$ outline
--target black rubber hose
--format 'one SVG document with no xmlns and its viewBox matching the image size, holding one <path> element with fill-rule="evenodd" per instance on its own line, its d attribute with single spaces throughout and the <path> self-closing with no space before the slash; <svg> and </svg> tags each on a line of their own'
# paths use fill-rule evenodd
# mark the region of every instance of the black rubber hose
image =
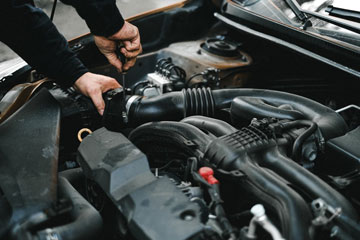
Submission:
<svg viewBox="0 0 360 240">
<path fill-rule="evenodd" d="M 293 145 L 292 154 L 293 160 L 298 161 L 301 159 L 301 152 L 303 144 L 307 138 L 309 138 L 317 129 L 317 124 L 311 121 L 303 120 L 298 120 L 291 122 L 283 123 L 283 129 L 287 129 L 299 127 L 304 127 L 304 126 L 308 127 L 305 131 L 298 136 Z"/>
<path fill-rule="evenodd" d="M 313 121 L 317 124 L 326 140 L 343 135 L 348 131 L 348 127 L 342 117 L 337 113 L 331 109 L 321 104 L 309 99 L 296 95 L 279 91 L 252 89 L 225 89 L 212 91 L 209 89 L 201 88 L 203 89 L 189 89 L 178 92 L 167 93 L 157 97 L 147 99 L 143 98 L 130 104 L 129 111 L 129 121 L 135 125 L 153 121 L 174 120 L 178 121 L 186 117 L 196 115 L 200 115 L 212 117 L 216 115 L 216 111 L 229 107 L 234 98 L 239 97 L 250 97 L 257 98 L 273 106 L 280 106 L 286 104 L 291 105 L 295 111 L 299 112 L 304 115 L 304 119 Z"/>
<path fill-rule="evenodd" d="M 69 182 L 68 180 L 63 177 L 59 177 L 58 181 L 59 183 L 59 195 L 62 197 L 67 198 L 71 200 L 73 204 L 73 209 L 71 215 L 73 219 L 71 223 L 61 226 L 45 230 L 38 233 L 39 240 L 44 240 L 49 239 L 49 232 L 52 236 L 56 236 L 62 240 L 84 240 L 99 239 L 102 229 L 102 224 L 103 224 L 101 216 L 97 210 L 76 191 Z"/>
<path fill-rule="evenodd" d="M 77 168 L 70 169 L 60 172 L 59 171 L 59 176 L 64 178 L 68 180 L 71 184 L 73 187 L 75 182 L 76 183 L 80 181 L 85 177 L 81 168 L 79 167 Z"/>
<path fill-rule="evenodd" d="M 230 111 L 232 117 L 240 118 L 241 119 L 250 120 L 253 118 L 264 118 L 268 117 L 280 119 L 286 119 L 291 120 L 304 119 L 304 115 L 300 112 L 296 110 L 283 108 L 279 106 L 273 106 L 265 102 L 261 99 L 252 97 L 237 97 L 232 100 Z"/>
<path fill-rule="evenodd" d="M 160 151 L 169 152 L 173 151 L 180 154 L 189 155 L 189 157 L 193 156 L 195 150 L 198 149 L 203 152 L 204 152 L 207 146 L 213 138 L 200 130 L 194 126 L 186 123 L 173 122 L 167 121 L 161 122 L 153 122 L 145 124 L 137 128 L 131 132 L 129 136 L 129 140 L 131 141 L 146 154 L 153 151 Z"/>
<path fill-rule="evenodd" d="M 343 118 L 337 113 L 331 109 L 317 102 L 307 98 L 293 94 L 272 90 L 250 89 L 242 89 L 225 89 L 212 91 L 213 96 L 215 103 L 216 109 L 221 109 L 230 107 L 230 105 L 234 98 L 239 97 L 249 97 L 261 99 L 263 101 L 274 106 L 280 106 L 286 104 L 291 105 L 295 111 L 297 111 L 303 114 L 306 120 L 311 120 L 317 124 L 326 140 L 343 135 L 349 130 Z"/>
<path fill-rule="evenodd" d="M 358 223 L 359 222 L 354 221 L 354 220 L 347 217 L 342 214 L 338 215 L 340 216 L 335 217 L 334 221 L 337 226 L 338 230 L 340 230 L 339 233 L 339 235 L 341 235 L 340 232 L 344 232 L 343 233 L 342 235 L 346 236 L 350 236 L 347 239 L 358 239 L 360 235 L 360 227 Z M 339 237 L 340 240 L 346 239 L 345 237 Z"/>
<path fill-rule="evenodd" d="M 258 200 L 260 200 L 278 214 L 284 232 L 287 238 L 293 240 L 310 239 L 309 229 L 311 224 L 311 214 L 307 204 L 300 195 L 272 173 L 266 171 L 256 164 L 252 164 L 250 158 L 246 157 L 239 159 L 241 162 L 238 169 L 246 174 L 246 178 L 241 182 L 247 187 L 248 191 L 252 191 Z M 189 124 L 173 122 L 153 122 L 142 125 L 130 133 L 129 139 L 146 154 L 164 156 L 165 153 L 170 157 L 172 153 L 184 155 L 184 157 L 201 156 L 210 147 L 209 143 L 213 140 L 209 136 L 197 128 Z M 224 159 L 220 153 L 213 156 L 205 156 L 212 163 L 220 162 Z M 196 151 L 202 153 L 197 155 Z"/>
<path fill-rule="evenodd" d="M 151 98 L 142 98 L 132 103 L 129 110 L 129 119 L 131 123 L 135 125 L 139 125 L 145 123 L 155 121 L 169 121 L 174 120 L 178 121 L 186 117 L 185 108 L 185 102 L 183 94 L 180 92 L 172 92 L 155 97 Z"/>
<path fill-rule="evenodd" d="M 293 145 L 292 154 L 293 160 L 298 161 L 302 160 L 301 159 L 301 153 L 303 144 L 307 138 L 308 138 L 316 131 L 317 127 L 316 123 L 312 123 L 309 128 L 302 133 L 295 141 Z"/>
<path fill-rule="evenodd" d="M 191 116 L 181 120 L 181 122 L 190 124 L 204 131 L 204 130 L 209 132 L 218 137 L 225 135 L 230 134 L 237 131 L 237 129 L 233 127 L 229 124 L 223 121 L 217 119 L 201 116 Z"/>
<path fill-rule="evenodd" d="M 283 178 L 273 172 L 261 167 L 257 162 L 263 158 L 263 151 L 268 148 L 276 148 L 276 142 L 271 142 L 264 140 L 258 143 L 254 142 L 242 145 L 243 139 L 239 138 L 240 134 L 233 133 L 237 136 L 232 136 L 228 135 L 217 139 L 211 142 L 204 153 L 204 158 L 216 169 L 222 169 L 226 171 L 238 170 L 242 172 L 245 176 L 237 183 L 241 185 L 242 191 L 246 191 L 255 199 L 265 205 L 277 214 L 281 227 L 282 232 L 285 238 L 293 240 L 298 239 L 311 239 L 310 232 L 312 215 L 306 202 L 294 189 L 293 190 Z M 245 152 L 247 148 L 244 145 L 255 148 L 261 153 L 256 155 L 254 151 Z M 248 136 L 251 133 L 247 132 Z"/>
<path fill-rule="evenodd" d="M 305 192 L 309 194 L 312 199 L 321 198 L 331 206 L 335 208 L 341 207 L 343 214 L 352 219 L 358 220 L 358 216 L 356 211 L 353 207 L 351 203 L 342 195 L 326 183 L 321 179 L 310 172 L 292 160 L 281 154 L 278 148 L 274 148 L 267 152 L 264 157 L 256 158 L 257 162 L 263 167 L 269 168 L 282 177 Z"/>
<path fill-rule="evenodd" d="M 281 231 L 285 239 L 294 240 L 304 240 L 311 239 L 310 233 L 312 216 L 307 204 L 301 196 L 274 174 L 261 168 L 256 164 L 252 163 L 250 159 L 242 158 L 241 170 L 246 174 L 246 178 L 244 180 L 245 187 L 251 194 L 256 196 L 258 201 L 264 204 L 268 208 L 275 212 L 281 225 Z"/>
<path fill-rule="evenodd" d="M 129 109 L 129 116 L 130 122 L 134 125 L 141 125 L 139 124 L 155 121 L 169 121 L 171 120 L 178 121 L 188 116 L 199 115 L 213 117 L 215 113 L 214 101 L 210 89 L 203 88 L 201 89 L 189 89 L 181 91 L 168 93 L 152 98 L 140 98 L 136 101 L 132 103 Z"/>
<path fill-rule="evenodd" d="M 63 177 L 69 181 L 72 186 L 76 189 L 80 189 L 78 191 L 83 189 L 83 185 L 86 184 L 86 178 L 83 172 L 82 168 L 78 167 L 78 168 L 71 169 L 60 172 L 58 174 L 59 177 Z M 84 193 L 80 191 L 79 193 L 82 194 Z"/>
</svg>

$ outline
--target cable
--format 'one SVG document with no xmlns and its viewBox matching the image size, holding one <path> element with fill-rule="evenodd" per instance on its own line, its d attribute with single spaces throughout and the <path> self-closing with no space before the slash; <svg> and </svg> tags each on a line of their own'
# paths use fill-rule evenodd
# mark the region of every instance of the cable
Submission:
<svg viewBox="0 0 360 240">
<path fill-rule="evenodd" d="M 190 77 L 186 82 L 185 85 L 188 86 L 191 80 L 198 76 L 202 76 L 202 73 L 197 73 L 195 74 L 194 74 L 191 76 Z"/>
<path fill-rule="evenodd" d="M 171 58 L 162 58 L 158 60 L 157 63 L 155 67 L 155 71 L 159 74 L 165 77 L 170 80 L 174 81 L 178 81 L 185 82 L 186 77 L 186 73 L 185 70 L 178 66 L 177 66 L 173 63 Z"/>
<path fill-rule="evenodd" d="M 300 135 L 295 141 L 293 146 L 292 153 L 294 160 L 297 161 L 301 159 L 301 151 L 303 144 L 307 138 L 311 136 L 316 130 L 317 129 L 317 125 L 316 123 L 312 123 L 309 128 Z"/>
<path fill-rule="evenodd" d="M 54 1 L 51 13 L 50 20 L 53 21 L 56 8 L 57 4 L 57 0 L 54 0 Z"/>
<path fill-rule="evenodd" d="M 288 122 L 283 124 L 283 130 L 287 129 L 304 126 L 309 127 L 304 132 L 297 137 L 293 145 L 292 154 L 293 157 L 295 161 L 299 161 L 301 158 L 301 152 L 302 146 L 306 139 L 312 135 L 317 129 L 318 128 L 317 124 L 311 121 L 307 120 L 296 120 L 298 121 Z"/>
<path fill-rule="evenodd" d="M 206 181 L 198 172 L 197 170 L 198 166 L 198 159 L 194 158 L 189 158 L 187 162 L 191 161 L 191 173 L 194 180 L 201 184 L 206 188 L 211 199 L 210 207 L 212 204 L 214 212 L 217 217 L 217 219 L 223 231 L 223 236 L 227 239 L 231 239 L 235 240 L 236 238 L 235 231 L 232 226 L 226 215 L 225 211 L 222 205 L 223 203 L 222 198 L 221 200 L 219 185 L 217 184 L 211 184 Z"/>
</svg>

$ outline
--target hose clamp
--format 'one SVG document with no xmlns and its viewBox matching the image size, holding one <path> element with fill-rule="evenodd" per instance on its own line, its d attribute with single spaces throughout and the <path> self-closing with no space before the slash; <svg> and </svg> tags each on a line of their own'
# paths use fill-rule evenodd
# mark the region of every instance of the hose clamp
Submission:
<svg viewBox="0 0 360 240">
<path fill-rule="evenodd" d="M 129 115 L 129 113 L 131 106 L 137 99 L 141 98 L 140 96 L 134 95 L 130 97 L 126 103 L 126 104 L 125 106 L 127 115 Z"/>
</svg>

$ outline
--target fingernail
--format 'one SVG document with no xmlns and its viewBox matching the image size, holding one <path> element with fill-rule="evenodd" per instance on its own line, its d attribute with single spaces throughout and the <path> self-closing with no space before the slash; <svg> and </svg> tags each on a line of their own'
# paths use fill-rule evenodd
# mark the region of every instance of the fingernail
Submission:
<svg viewBox="0 0 360 240">
<path fill-rule="evenodd" d="M 99 113 L 102 117 L 103 116 L 104 110 L 102 108 L 100 111 L 99 109 Z"/>
</svg>

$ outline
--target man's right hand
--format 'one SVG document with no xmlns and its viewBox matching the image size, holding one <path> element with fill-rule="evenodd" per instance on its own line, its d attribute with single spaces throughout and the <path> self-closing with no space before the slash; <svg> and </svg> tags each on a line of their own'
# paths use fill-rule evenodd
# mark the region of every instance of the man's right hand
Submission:
<svg viewBox="0 0 360 240">
<path fill-rule="evenodd" d="M 140 35 L 137 27 L 125 21 L 123 27 L 117 32 L 111 36 L 107 38 L 102 36 L 94 36 L 95 43 L 99 49 L 102 54 L 108 59 L 109 63 L 116 67 L 119 72 L 125 71 L 129 70 L 132 66 L 134 66 L 136 61 L 136 57 L 142 52 L 142 49 L 140 41 Z M 121 48 L 121 52 L 127 59 L 127 61 L 123 67 L 122 64 L 116 53 L 116 49 L 120 42 L 125 47 Z"/>
<path fill-rule="evenodd" d="M 100 115 L 104 115 L 103 114 L 105 108 L 105 104 L 102 97 L 102 93 L 122 86 L 113 78 L 102 75 L 95 74 L 87 72 L 75 81 L 74 85 L 75 89 L 82 93 L 84 95 L 90 97 Z"/>
</svg>

